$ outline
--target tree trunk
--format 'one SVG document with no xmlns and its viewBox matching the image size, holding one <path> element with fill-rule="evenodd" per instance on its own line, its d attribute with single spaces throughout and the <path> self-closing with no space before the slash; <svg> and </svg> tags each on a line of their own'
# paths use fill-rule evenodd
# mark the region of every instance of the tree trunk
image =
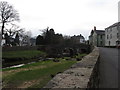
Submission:
<svg viewBox="0 0 120 90">
<path fill-rule="evenodd" d="M 2 31 L 1 29 L 2 32 L 2 36 L 4 33 L 4 25 L 5 23 L 3 21 L 2 26 Z"/>
</svg>

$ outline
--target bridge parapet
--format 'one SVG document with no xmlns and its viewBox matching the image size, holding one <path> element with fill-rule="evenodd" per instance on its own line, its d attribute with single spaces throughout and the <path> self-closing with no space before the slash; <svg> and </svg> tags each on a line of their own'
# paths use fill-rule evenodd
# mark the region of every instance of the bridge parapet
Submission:
<svg viewBox="0 0 120 90">
<path fill-rule="evenodd" d="M 56 75 L 52 80 L 48 82 L 46 86 L 43 88 L 52 88 L 50 89 L 55 88 L 98 88 L 99 84 L 99 68 L 98 70 L 99 62 L 99 50 L 96 46 L 93 51 L 82 59 L 82 60 L 72 66 L 71 67 L 71 68 L 67 70 L 62 73 Z"/>
</svg>

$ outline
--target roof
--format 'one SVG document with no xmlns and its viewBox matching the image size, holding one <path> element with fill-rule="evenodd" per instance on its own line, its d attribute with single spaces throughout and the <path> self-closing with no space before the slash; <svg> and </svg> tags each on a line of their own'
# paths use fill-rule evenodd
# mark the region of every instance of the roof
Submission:
<svg viewBox="0 0 120 90">
<path fill-rule="evenodd" d="M 116 22 L 118 23 L 115 23 L 112 25 L 104 29 L 106 29 L 111 28 L 116 26 L 120 26 L 120 22 Z"/>
<path fill-rule="evenodd" d="M 80 34 L 78 37 L 81 39 L 84 39 L 84 37 Z"/>
<path fill-rule="evenodd" d="M 101 35 L 105 34 L 105 31 L 103 30 L 95 30 L 96 33 Z"/>
<path fill-rule="evenodd" d="M 75 35 L 71 37 L 73 38 L 77 38 L 84 39 L 84 35 L 83 37 L 81 34 L 76 36 Z"/>
</svg>

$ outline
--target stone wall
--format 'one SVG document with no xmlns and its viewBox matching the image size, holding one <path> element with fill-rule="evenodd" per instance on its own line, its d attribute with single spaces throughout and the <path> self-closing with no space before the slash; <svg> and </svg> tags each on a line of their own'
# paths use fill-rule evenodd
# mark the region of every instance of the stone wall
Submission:
<svg viewBox="0 0 120 90">
<path fill-rule="evenodd" d="M 93 51 L 88 55 L 83 58 L 82 60 L 72 66 L 71 67 L 71 68 L 67 70 L 62 73 L 56 75 L 52 80 L 48 82 L 46 86 L 43 88 L 98 88 L 99 84 L 99 68 L 98 70 L 99 62 L 99 50 L 96 46 Z"/>
</svg>

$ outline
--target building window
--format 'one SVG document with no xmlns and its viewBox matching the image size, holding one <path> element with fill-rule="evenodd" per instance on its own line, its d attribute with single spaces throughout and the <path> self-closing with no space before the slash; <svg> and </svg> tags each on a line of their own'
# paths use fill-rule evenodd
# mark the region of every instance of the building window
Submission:
<svg viewBox="0 0 120 90">
<path fill-rule="evenodd" d="M 102 47 L 102 40 L 100 43 Z"/>
<path fill-rule="evenodd" d="M 109 47 L 110 45 L 110 40 L 109 42 Z"/>
<path fill-rule="evenodd" d="M 119 45 L 120 43 L 120 41 L 117 40 L 116 43 L 116 45 Z"/>
<path fill-rule="evenodd" d="M 120 26 L 118 24 L 117 29 L 118 31 L 120 27 Z"/>
<path fill-rule="evenodd" d="M 109 39 L 109 35 L 107 35 L 107 39 Z"/>
<path fill-rule="evenodd" d="M 108 33 L 108 29 L 106 29 L 107 31 Z"/>
<path fill-rule="evenodd" d="M 119 38 L 119 33 L 117 33 L 117 38 Z"/>
<path fill-rule="evenodd" d="M 102 35 L 100 35 L 101 40 L 102 39 Z"/>
</svg>

